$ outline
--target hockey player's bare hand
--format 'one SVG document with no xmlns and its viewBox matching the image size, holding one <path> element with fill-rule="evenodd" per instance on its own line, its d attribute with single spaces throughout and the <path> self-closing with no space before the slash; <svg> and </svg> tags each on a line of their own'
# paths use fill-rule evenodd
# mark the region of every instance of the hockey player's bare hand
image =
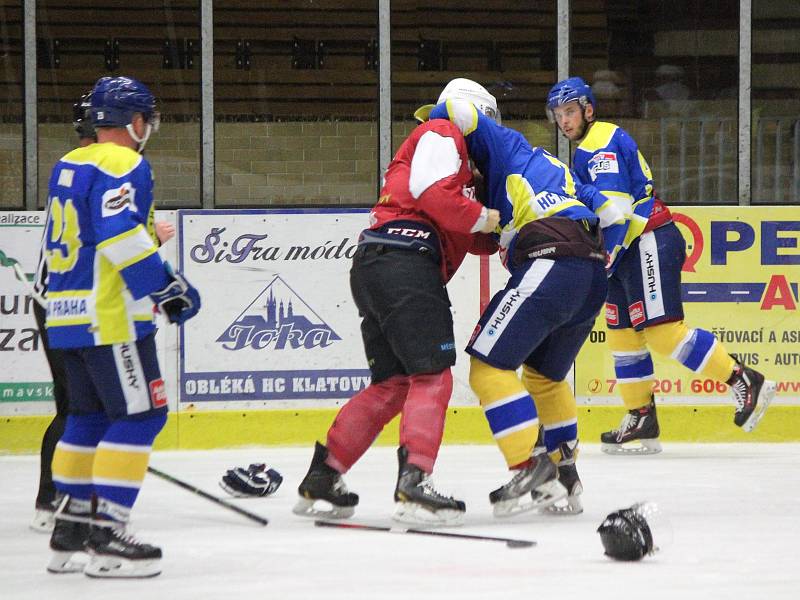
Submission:
<svg viewBox="0 0 800 600">
<path fill-rule="evenodd" d="M 500 219 L 500 213 L 495 209 L 487 209 L 487 217 L 486 222 L 480 230 L 483 233 L 491 233 L 495 230 L 499 223 Z"/>
<path fill-rule="evenodd" d="M 176 230 L 175 226 L 173 224 L 166 221 L 156 221 L 154 224 L 156 235 L 160 243 L 164 244 L 175 236 Z"/>
</svg>

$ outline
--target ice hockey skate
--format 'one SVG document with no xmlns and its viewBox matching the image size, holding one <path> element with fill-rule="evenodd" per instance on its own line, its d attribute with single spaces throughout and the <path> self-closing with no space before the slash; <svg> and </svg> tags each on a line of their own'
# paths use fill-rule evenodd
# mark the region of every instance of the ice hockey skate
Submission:
<svg viewBox="0 0 800 600">
<path fill-rule="evenodd" d="M 108 521 L 93 521 L 87 541 L 87 547 L 91 555 L 91 560 L 83 571 L 87 576 L 95 578 L 142 578 L 153 577 L 160 574 L 162 553 L 159 547 L 140 542 L 128 531 L 125 523 Z"/>
<path fill-rule="evenodd" d="M 395 511 L 392 517 L 395 521 L 412 524 L 437 525 L 462 525 L 466 508 L 464 502 L 444 495 L 436 490 L 429 475 L 416 466 L 408 463 L 408 453 L 405 447 L 398 448 L 399 473 L 394 495 L 395 503 Z"/>
<path fill-rule="evenodd" d="M 578 473 L 576 465 L 575 456 L 577 448 L 577 440 L 572 447 L 566 441 L 559 445 L 562 457 L 558 464 L 558 478 L 560 483 L 567 489 L 567 496 L 557 502 L 546 507 L 543 511 L 549 514 L 560 515 L 576 515 L 583 512 L 582 502 L 579 496 L 583 493 L 583 488 Z"/>
<path fill-rule="evenodd" d="M 55 515 L 55 521 L 53 531 L 50 540 L 50 548 L 52 552 L 52 556 L 47 568 L 48 572 L 58 574 L 79 572 L 83 571 L 88 561 L 86 544 L 89 536 L 90 522 L 89 513 L 79 514 L 69 510 L 70 499 L 65 497 Z"/>
<path fill-rule="evenodd" d="M 535 452 L 523 468 L 517 469 L 510 482 L 490 493 L 490 499 L 495 517 L 508 517 L 525 512 L 543 509 L 557 502 L 567 496 L 567 489 L 558 481 L 558 469 L 546 452 Z"/>
<path fill-rule="evenodd" d="M 776 393 L 776 385 L 774 381 L 766 380 L 762 374 L 738 362 L 734 368 L 733 373 L 727 383 L 731 386 L 731 390 L 736 406 L 734 421 L 736 425 L 741 427 L 745 432 L 751 432 L 756 426 L 763 416 Z"/>
<path fill-rule="evenodd" d="M 654 399 L 651 395 L 650 403 L 646 406 L 628 411 L 618 428 L 601 434 L 601 451 L 610 454 L 635 454 L 644 455 L 660 453 L 662 449 L 659 441 L 660 429 L 658 423 Z"/>
<path fill-rule="evenodd" d="M 315 448 L 315 452 L 308 472 L 298 488 L 299 499 L 293 509 L 293 513 L 297 515 L 318 518 L 339 519 L 352 517 L 359 500 L 358 495 L 348 490 L 340 473 L 325 463 L 328 453 L 327 447 L 317 441 Z"/>
</svg>

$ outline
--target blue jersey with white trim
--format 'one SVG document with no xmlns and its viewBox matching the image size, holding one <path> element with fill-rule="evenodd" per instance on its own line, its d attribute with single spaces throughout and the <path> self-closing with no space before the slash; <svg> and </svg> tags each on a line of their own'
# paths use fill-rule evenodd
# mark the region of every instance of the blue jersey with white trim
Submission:
<svg viewBox="0 0 800 600">
<path fill-rule="evenodd" d="M 579 181 L 578 196 L 599 215 L 609 259 L 608 270 L 612 273 L 627 249 L 643 232 L 653 207 L 653 182 L 651 170 L 632 137 L 623 129 L 611 123 L 597 121 L 593 123 L 588 132 L 577 148 L 573 160 L 573 169 Z"/>
<path fill-rule="evenodd" d="M 68 152 L 53 168 L 49 184 L 48 219 L 45 232 L 45 251 L 48 271 L 47 322 L 49 343 L 55 348 L 88 347 L 134 341 L 154 332 L 153 304 L 148 295 L 167 286 L 171 279 L 159 254 L 153 219 L 152 174 L 147 160 L 131 149 L 111 143 L 97 143 Z"/>
<path fill-rule="evenodd" d="M 500 125 L 482 113 L 470 102 L 459 100 L 449 100 L 432 108 L 429 119 L 442 118 L 451 120 L 464 133 L 470 157 L 485 179 L 486 191 L 485 205 L 500 212 L 500 232 L 495 234 L 499 241 L 501 256 L 505 265 L 517 234 L 524 225 L 535 220 L 555 216 L 587 221 L 590 225 L 598 222 L 598 217 L 577 198 L 574 178 L 569 167 L 540 147 L 532 147 L 521 133 Z"/>
</svg>

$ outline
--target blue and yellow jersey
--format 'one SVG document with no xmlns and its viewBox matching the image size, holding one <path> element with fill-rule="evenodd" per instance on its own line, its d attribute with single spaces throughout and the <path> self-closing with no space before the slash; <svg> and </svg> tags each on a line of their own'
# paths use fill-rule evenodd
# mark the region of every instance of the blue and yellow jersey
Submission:
<svg viewBox="0 0 800 600">
<path fill-rule="evenodd" d="M 646 225 L 653 206 L 653 182 L 651 170 L 632 137 L 623 129 L 611 123 L 595 121 L 577 148 L 573 160 L 573 170 L 580 183 L 578 196 L 598 214 L 603 231 L 606 249 L 609 255 L 609 273 L 613 272 L 620 259 L 632 242 L 640 236 Z"/>
<path fill-rule="evenodd" d="M 159 254 L 154 228 L 153 181 L 149 163 L 133 150 L 111 143 L 95 144 L 70 151 L 53 168 L 49 184 L 49 214 L 45 234 L 45 250 L 49 275 L 48 288 L 47 327 L 50 344 L 57 348 L 98 346 L 137 340 L 154 331 L 153 304 L 147 295 L 167 286 L 171 279 Z"/>
<path fill-rule="evenodd" d="M 500 125 L 477 110 L 473 104 L 459 100 L 449 100 L 434 107 L 428 117 L 448 119 L 458 126 L 465 137 L 470 157 L 485 179 L 486 191 L 485 205 L 500 212 L 500 232 L 496 233 L 504 262 L 520 229 L 528 223 L 543 218 L 556 216 L 596 223 L 599 218 L 577 198 L 574 177 L 567 166 L 542 148 L 533 148 L 521 133 Z"/>
</svg>

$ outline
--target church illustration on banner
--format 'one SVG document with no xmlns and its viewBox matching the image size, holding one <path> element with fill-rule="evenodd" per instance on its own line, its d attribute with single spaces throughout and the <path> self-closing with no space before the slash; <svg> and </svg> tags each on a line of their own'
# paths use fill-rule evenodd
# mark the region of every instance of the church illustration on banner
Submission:
<svg viewBox="0 0 800 600">
<path fill-rule="evenodd" d="M 274 350 L 324 348 L 342 339 L 280 276 L 276 276 L 226 329 L 216 340 L 227 350 L 237 350 L 248 348 L 259 350 L 264 349 Z"/>
</svg>

